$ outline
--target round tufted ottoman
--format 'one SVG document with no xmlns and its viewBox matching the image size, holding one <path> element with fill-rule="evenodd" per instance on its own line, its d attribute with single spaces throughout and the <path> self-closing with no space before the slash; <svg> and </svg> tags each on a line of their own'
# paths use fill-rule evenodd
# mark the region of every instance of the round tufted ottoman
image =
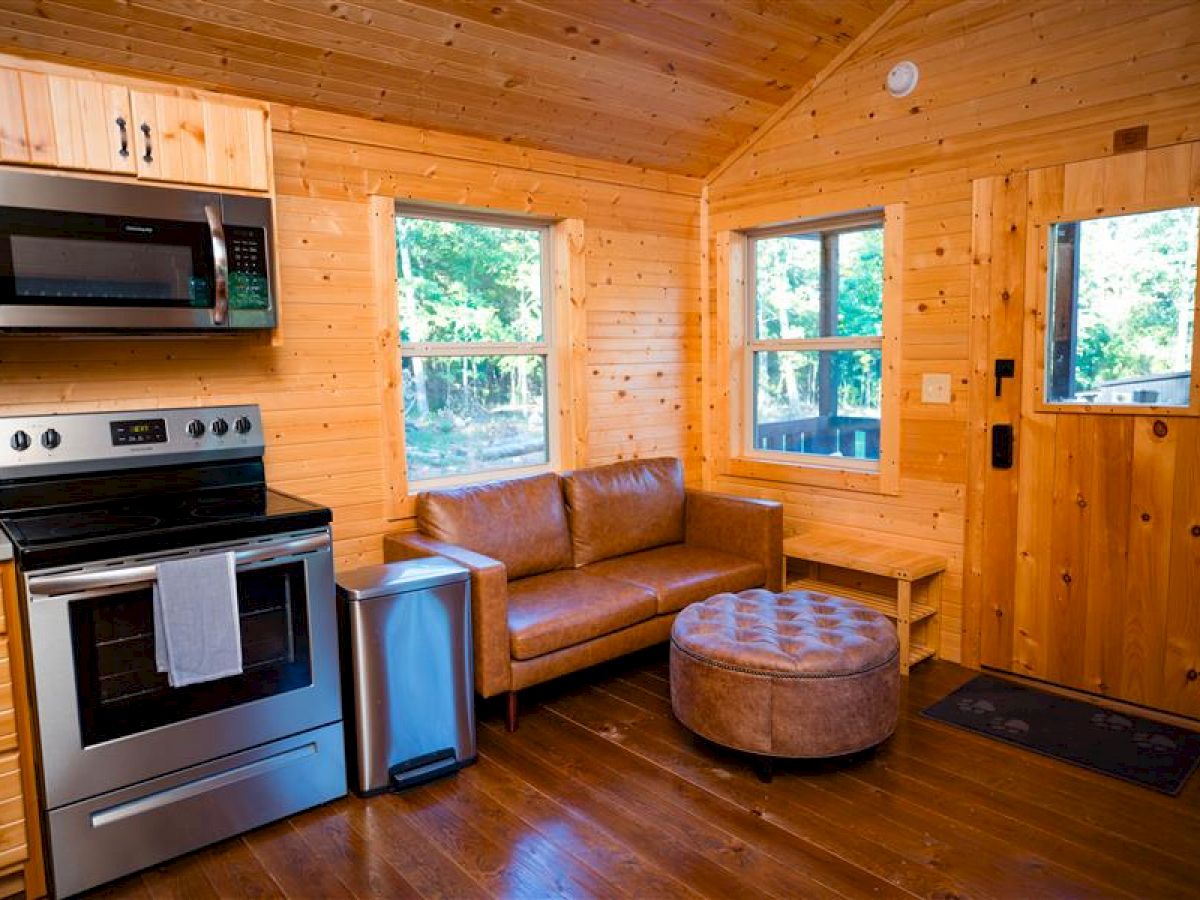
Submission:
<svg viewBox="0 0 1200 900">
<path fill-rule="evenodd" d="M 769 757 L 827 757 L 855 752 L 883 742 L 894 730 L 898 718 L 899 646 L 894 625 L 882 614 L 846 598 L 804 591 L 780 593 L 757 589 L 734 594 L 722 593 L 683 609 L 671 629 L 670 678 L 673 711 L 680 721 L 698 734 L 721 745 Z"/>
</svg>

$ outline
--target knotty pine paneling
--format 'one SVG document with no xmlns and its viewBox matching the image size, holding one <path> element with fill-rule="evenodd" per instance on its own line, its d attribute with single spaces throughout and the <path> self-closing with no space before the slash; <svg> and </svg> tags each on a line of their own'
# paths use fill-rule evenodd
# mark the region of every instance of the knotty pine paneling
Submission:
<svg viewBox="0 0 1200 900">
<path fill-rule="evenodd" d="M 943 603 L 942 656 L 978 661 L 978 626 L 963 630 L 964 531 L 966 483 L 984 473 L 968 471 L 968 381 L 971 371 L 972 182 L 975 178 L 1110 154 L 1113 129 L 1148 123 L 1151 147 L 1200 138 L 1200 7 L 1185 0 L 1126 2 L 1034 0 L 921 0 L 909 3 L 815 90 L 713 178 L 708 189 L 710 233 L 896 202 L 907 203 L 904 257 L 900 494 L 896 497 L 714 477 L 714 487 L 783 500 L 787 525 L 826 521 L 910 547 L 944 554 L 951 560 Z M 912 96 L 893 100 L 882 88 L 887 69 L 904 58 L 921 67 L 921 81 Z M 919 397 L 922 373 L 951 373 L 954 393 L 950 405 L 924 405 Z"/>
<path fill-rule="evenodd" d="M 383 459 L 382 354 L 373 299 L 367 198 L 375 192 L 424 201 L 584 219 L 586 244 L 588 463 L 600 463 L 638 455 L 682 456 L 691 480 L 700 480 L 698 430 L 700 291 L 697 261 L 699 183 L 692 179 L 522 149 L 305 110 L 275 107 L 273 117 L 282 325 L 274 345 L 268 336 L 157 340 L 79 340 L 0 337 L 0 410 L 2 414 L 251 402 L 262 405 L 268 443 L 268 478 L 274 486 L 332 506 L 338 569 L 380 561 L 382 533 L 405 525 L 385 519 L 386 477 Z"/>
<path fill-rule="evenodd" d="M 702 176 L 877 19 L 889 0 L 839 0 L 834 9 L 826 2 L 761 3 L 756 0 L 658 0 L 636 3 L 565 0 L 509 0 L 496 4 L 465 0 L 291 0 L 285 3 L 198 3 L 188 0 L 130 3 L 119 0 L 7 0 L 0 12 L 0 45 L 58 60 L 65 56 L 105 69 L 139 73 L 282 103 L 296 104 L 668 170 Z"/>
</svg>

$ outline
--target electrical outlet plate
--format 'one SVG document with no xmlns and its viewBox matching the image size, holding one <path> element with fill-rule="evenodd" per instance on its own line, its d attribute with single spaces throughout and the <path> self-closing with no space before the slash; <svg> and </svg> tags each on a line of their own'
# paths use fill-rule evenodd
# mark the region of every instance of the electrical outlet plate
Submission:
<svg viewBox="0 0 1200 900">
<path fill-rule="evenodd" d="M 951 400 L 951 376 L 946 373 L 924 373 L 922 380 L 922 402 L 929 404 L 949 404 Z"/>
</svg>

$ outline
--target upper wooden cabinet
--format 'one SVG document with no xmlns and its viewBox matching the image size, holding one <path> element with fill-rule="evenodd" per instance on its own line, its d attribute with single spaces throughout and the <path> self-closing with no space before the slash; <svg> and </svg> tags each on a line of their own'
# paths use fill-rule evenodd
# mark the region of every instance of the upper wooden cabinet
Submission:
<svg viewBox="0 0 1200 900">
<path fill-rule="evenodd" d="M 15 163 L 132 176 L 148 180 L 264 191 L 270 188 L 268 121 L 266 106 L 254 102 L 128 87 L 122 84 L 5 67 L 0 69 L 0 163 Z"/>
<path fill-rule="evenodd" d="M 270 186 L 267 159 L 267 122 L 264 108 L 254 104 L 219 101 L 206 97 L 194 98 L 134 89 L 131 93 L 133 113 L 136 129 L 138 177 L 157 180 L 259 190 L 265 190 Z"/>
</svg>

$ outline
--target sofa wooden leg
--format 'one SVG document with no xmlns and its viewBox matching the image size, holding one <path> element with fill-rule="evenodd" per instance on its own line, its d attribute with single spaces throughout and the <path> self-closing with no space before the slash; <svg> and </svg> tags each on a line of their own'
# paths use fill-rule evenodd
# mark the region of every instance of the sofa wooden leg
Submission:
<svg viewBox="0 0 1200 900">
<path fill-rule="evenodd" d="M 506 697 L 507 702 L 506 715 L 506 728 L 509 733 L 515 732 L 518 727 L 518 696 L 516 691 L 508 691 Z"/>
</svg>

